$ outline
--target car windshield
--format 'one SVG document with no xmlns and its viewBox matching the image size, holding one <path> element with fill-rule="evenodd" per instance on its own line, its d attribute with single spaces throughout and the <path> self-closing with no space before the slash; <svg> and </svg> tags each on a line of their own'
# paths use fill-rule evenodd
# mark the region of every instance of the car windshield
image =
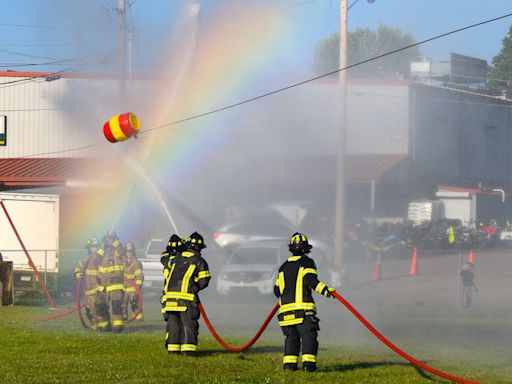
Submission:
<svg viewBox="0 0 512 384">
<path fill-rule="evenodd" d="M 237 249 L 232 256 L 229 263 L 232 264 L 269 264 L 278 265 L 278 250 L 270 248 L 244 248 L 242 249 Z"/>
<path fill-rule="evenodd" d="M 149 245 L 147 253 L 149 255 L 159 255 L 164 251 L 166 246 L 166 242 L 163 240 L 152 240 Z"/>
</svg>

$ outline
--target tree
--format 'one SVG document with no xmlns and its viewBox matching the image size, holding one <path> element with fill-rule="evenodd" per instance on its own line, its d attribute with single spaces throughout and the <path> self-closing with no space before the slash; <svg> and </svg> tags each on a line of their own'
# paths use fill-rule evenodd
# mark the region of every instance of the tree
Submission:
<svg viewBox="0 0 512 384">
<path fill-rule="evenodd" d="M 489 88 L 494 91 L 499 92 L 507 91 L 508 94 L 512 89 L 512 25 L 507 34 L 502 41 L 502 48 L 498 54 L 492 58 L 493 67 L 490 70 L 490 77 L 497 80 L 489 80 Z"/>
<path fill-rule="evenodd" d="M 401 32 L 399 28 L 389 27 L 381 24 L 376 33 L 367 28 L 359 28 L 353 32 L 349 32 L 347 36 L 347 65 L 351 65 L 415 43 L 414 39 L 411 34 Z M 352 68 L 346 73 L 351 77 L 395 77 L 399 76 L 410 77 L 410 62 L 419 59 L 420 53 L 416 46 Z M 321 39 L 315 49 L 313 68 L 315 74 L 325 74 L 339 69 L 339 32 L 333 32 L 330 37 Z"/>
</svg>

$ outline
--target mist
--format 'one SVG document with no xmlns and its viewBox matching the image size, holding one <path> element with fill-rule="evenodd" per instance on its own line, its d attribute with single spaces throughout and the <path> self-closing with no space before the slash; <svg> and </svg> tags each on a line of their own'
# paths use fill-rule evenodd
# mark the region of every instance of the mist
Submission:
<svg viewBox="0 0 512 384">
<path fill-rule="evenodd" d="M 384 79 L 360 79 L 348 82 L 345 117 L 339 108 L 341 90 L 334 75 L 266 96 L 258 97 L 314 76 L 302 61 L 291 59 L 284 66 L 279 47 L 300 45 L 302 37 L 296 26 L 285 32 L 288 15 L 269 6 L 233 4 L 207 13 L 191 0 L 182 4 L 157 43 L 137 45 L 137 34 L 144 34 L 144 25 L 134 31 L 133 62 L 145 62 L 148 69 L 134 71 L 122 96 L 116 74 L 118 40 L 115 17 L 99 11 L 96 4 L 85 2 L 59 2 L 58 13 L 45 6 L 41 11 L 48 20 L 62 18 L 79 27 L 81 18 L 88 18 L 87 32 L 73 32 L 71 39 L 82 43 L 76 53 L 83 56 L 112 55 L 107 64 L 87 74 L 87 79 L 72 78 L 52 101 L 63 114 L 69 132 L 88 148 L 76 152 L 91 159 L 86 173 L 95 187 L 90 189 L 90 210 L 109 206 L 97 215 L 98 222 L 83 222 L 75 206 L 69 213 L 77 227 L 83 227 L 82 240 L 114 227 L 123 242 L 134 241 L 140 256 L 151 238 L 167 239 L 174 231 L 185 237 L 197 230 L 204 236 L 208 247 L 203 253 L 215 277 L 201 298 L 215 326 L 252 337 L 275 302 L 274 296 L 243 289 L 223 296 L 216 290 L 216 279 L 232 253 L 215 242 L 212 233 L 233 221 L 259 221 L 283 223 L 326 245 L 325 260 L 319 260 L 319 280 L 333 284 L 337 161 L 341 122 L 346 121 L 346 212 L 344 237 L 348 238 L 348 232 L 378 222 L 404 222 L 409 201 L 431 197 L 434 185 L 466 178 L 469 184 L 497 170 L 487 159 L 496 147 L 495 157 L 503 159 L 506 143 L 495 137 L 485 140 L 487 148 L 478 148 L 479 136 L 466 136 L 447 129 L 466 126 L 476 121 L 510 134 L 510 122 L 501 114 L 511 106 L 473 95 L 467 100 L 460 93 L 432 90 L 424 84 L 414 86 L 395 73 Z M 371 248 L 373 238 L 360 232 L 358 245 L 350 244 L 343 250 L 342 282 L 336 289 L 381 331 L 420 359 L 443 355 L 463 363 L 465 350 L 472 347 L 471 360 L 501 354 L 494 364 L 509 364 L 512 337 L 508 329 L 512 293 L 509 250 L 483 249 L 476 251 L 475 281 L 479 289 L 470 308 L 460 308 L 460 268 L 467 258 L 467 250 L 419 250 L 417 274 L 411 275 L 412 248 L 403 248 L 397 257 L 382 256 L 382 279 L 374 278 L 378 252 Z M 321 349 L 334 345 L 355 345 L 382 352 L 386 349 L 338 302 L 315 296 L 319 308 Z M 102 138 L 101 127 L 114 115 L 129 111 L 138 115 L 143 125 L 138 138 L 112 145 Z M 272 322 L 271 335 L 279 337 L 276 322 Z M 488 317 L 503 319 L 491 326 L 486 322 Z M 373 162 L 359 160 L 366 155 L 374 155 Z M 148 295 L 147 301 L 159 299 Z M 201 336 L 208 334 L 203 326 Z"/>
</svg>

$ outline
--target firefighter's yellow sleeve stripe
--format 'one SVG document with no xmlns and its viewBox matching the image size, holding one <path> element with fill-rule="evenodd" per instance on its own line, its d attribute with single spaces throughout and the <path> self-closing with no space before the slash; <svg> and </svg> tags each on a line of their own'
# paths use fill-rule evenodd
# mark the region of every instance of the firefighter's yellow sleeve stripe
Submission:
<svg viewBox="0 0 512 384">
<path fill-rule="evenodd" d="M 201 279 L 202 278 L 211 277 L 211 274 L 209 270 L 205 270 L 207 271 L 201 271 L 198 273 L 198 277 Z"/>
<path fill-rule="evenodd" d="M 317 275 L 317 273 L 316 269 L 312 268 L 305 268 L 303 274 L 304 275 L 308 274 L 309 273 L 316 275 Z"/>
<path fill-rule="evenodd" d="M 320 282 L 319 282 L 315 288 L 315 291 L 321 294 L 322 294 L 322 293 L 326 286 L 324 283 Z"/>
</svg>

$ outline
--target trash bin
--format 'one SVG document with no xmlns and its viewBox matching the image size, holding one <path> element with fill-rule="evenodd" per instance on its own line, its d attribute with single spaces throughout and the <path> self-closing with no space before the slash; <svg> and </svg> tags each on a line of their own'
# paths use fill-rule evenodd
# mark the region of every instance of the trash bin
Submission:
<svg viewBox="0 0 512 384">
<path fill-rule="evenodd" d="M 0 261 L 0 306 L 13 305 L 13 261 Z"/>
</svg>

